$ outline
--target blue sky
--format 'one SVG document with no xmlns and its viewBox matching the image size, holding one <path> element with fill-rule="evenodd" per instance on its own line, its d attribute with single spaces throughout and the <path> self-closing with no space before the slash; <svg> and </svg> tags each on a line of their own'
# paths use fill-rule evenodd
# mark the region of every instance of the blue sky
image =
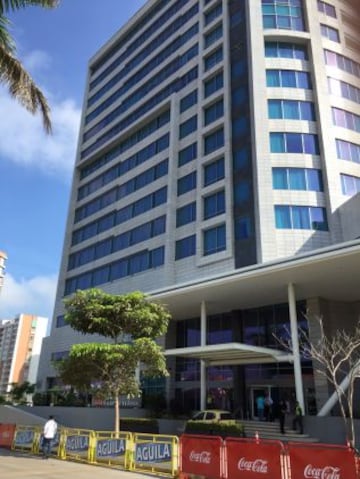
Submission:
<svg viewBox="0 0 360 479">
<path fill-rule="evenodd" d="M 51 106 L 54 133 L 49 138 L 43 131 L 40 116 L 32 116 L 9 97 L 5 89 L 0 88 L 0 168 L 1 190 L 0 249 L 8 255 L 5 282 L 0 297 L 0 319 L 11 318 L 20 313 L 34 314 L 51 318 L 54 302 L 70 192 L 71 177 L 78 137 L 78 131 L 84 92 L 88 60 L 145 2 L 145 0 L 90 0 L 61 0 L 58 9 L 52 10 L 31 7 L 11 14 L 12 33 L 16 41 L 18 56 L 46 95 Z"/>
</svg>

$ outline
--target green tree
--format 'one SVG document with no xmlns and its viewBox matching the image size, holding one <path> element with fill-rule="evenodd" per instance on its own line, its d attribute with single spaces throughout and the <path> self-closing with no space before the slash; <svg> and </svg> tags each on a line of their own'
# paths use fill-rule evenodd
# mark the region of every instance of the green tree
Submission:
<svg viewBox="0 0 360 479">
<path fill-rule="evenodd" d="M 11 11 L 15 11 L 32 5 L 47 8 L 55 8 L 58 4 L 58 0 L 0 0 L 0 83 L 5 84 L 8 88 L 10 95 L 16 99 L 29 111 L 34 114 L 40 111 L 43 121 L 44 128 L 47 133 L 51 132 L 50 108 L 45 97 L 21 63 L 16 57 L 16 45 L 9 31 L 10 22 L 6 15 Z"/>
<path fill-rule="evenodd" d="M 119 398 L 121 394 L 133 397 L 140 395 L 140 385 L 135 372 L 140 365 L 143 377 L 167 376 L 166 361 L 161 348 L 156 342 L 156 338 L 163 336 L 166 332 L 170 315 L 162 305 L 151 301 L 142 292 L 136 292 L 120 295 L 114 295 L 108 294 L 98 289 L 91 289 L 84 291 L 78 291 L 69 299 L 65 301 L 65 318 L 72 328 L 84 334 L 98 334 L 109 339 L 110 343 L 85 343 L 73 345 L 68 357 L 56 365 L 63 383 L 74 386 L 79 391 L 100 393 L 115 400 L 115 431 L 119 432 Z"/>
<path fill-rule="evenodd" d="M 26 400 L 25 396 L 28 395 L 33 394 L 35 390 L 35 384 L 31 384 L 30 382 L 26 381 L 20 384 L 16 383 L 12 383 L 10 384 L 11 388 L 9 395 L 11 399 L 12 402 L 18 403 L 22 403 L 26 401 Z"/>
</svg>

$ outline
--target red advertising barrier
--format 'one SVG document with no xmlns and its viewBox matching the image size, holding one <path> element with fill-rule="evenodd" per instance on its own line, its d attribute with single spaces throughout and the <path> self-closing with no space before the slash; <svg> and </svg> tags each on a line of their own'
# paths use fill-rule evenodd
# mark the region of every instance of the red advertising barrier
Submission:
<svg viewBox="0 0 360 479">
<path fill-rule="evenodd" d="M 180 471 L 183 473 L 205 476 L 210 479 L 218 479 L 222 477 L 222 456 L 223 440 L 219 437 L 215 436 L 189 435 L 183 434 L 180 439 L 181 457 Z"/>
<path fill-rule="evenodd" d="M 225 442 L 225 460 L 227 467 L 227 478 L 232 479 L 282 479 L 282 463 L 283 447 L 281 442 L 275 441 L 245 439 L 227 438 Z"/>
<path fill-rule="evenodd" d="M 348 447 L 323 444 L 300 445 L 299 443 L 289 443 L 287 447 L 290 461 L 291 479 L 357 479 L 356 466 L 356 459 L 354 451 Z"/>
<path fill-rule="evenodd" d="M 5 447 L 10 448 L 12 444 L 15 432 L 16 426 L 15 424 L 0 424 L 0 447 Z"/>
</svg>

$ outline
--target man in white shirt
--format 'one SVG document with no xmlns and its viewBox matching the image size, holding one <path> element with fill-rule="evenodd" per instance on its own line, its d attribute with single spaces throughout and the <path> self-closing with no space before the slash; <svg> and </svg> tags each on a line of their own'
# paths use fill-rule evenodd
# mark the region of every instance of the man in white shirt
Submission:
<svg viewBox="0 0 360 479">
<path fill-rule="evenodd" d="M 51 453 L 52 443 L 56 435 L 57 431 L 57 424 L 53 416 L 49 416 L 49 420 L 45 423 L 43 431 L 43 443 L 42 445 L 44 457 L 45 458 L 47 459 L 50 455 Z"/>
</svg>

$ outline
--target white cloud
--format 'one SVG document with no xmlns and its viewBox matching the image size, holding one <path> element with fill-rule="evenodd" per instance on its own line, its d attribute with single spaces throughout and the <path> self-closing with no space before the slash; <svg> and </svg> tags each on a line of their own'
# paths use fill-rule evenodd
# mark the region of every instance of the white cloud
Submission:
<svg viewBox="0 0 360 479">
<path fill-rule="evenodd" d="M 57 275 L 45 276 L 37 276 L 29 279 L 25 279 L 18 281 L 9 274 L 6 274 L 3 287 L 0 294 L 0 319 L 11 319 L 21 313 L 25 313 L 40 316 L 47 317 L 51 320 L 55 299 L 57 283 Z"/>
<path fill-rule="evenodd" d="M 71 175 L 75 159 L 81 111 L 73 99 L 63 99 L 59 100 L 57 95 L 53 94 L 49 85 L 39 85 L 47 98 L 50 106 L 53 131 L 53 135 L 46 135 L 43 129 L 40 112 L 33 116 L 23 108 L 15 99 L 11 98 L 5 88 L 0 88 L 1 103 L 0 108 L 0 129 L 1 133 L 0 156 L 12 162 L 22 166 L 39 169 L 46 174 L 59 176 L 67 180 Z M 32 74 L 48 70 L 52 60 L 46 52 L 37 50 L 28 53 L 22 60 L 28 71 Z"/>
</svg>

